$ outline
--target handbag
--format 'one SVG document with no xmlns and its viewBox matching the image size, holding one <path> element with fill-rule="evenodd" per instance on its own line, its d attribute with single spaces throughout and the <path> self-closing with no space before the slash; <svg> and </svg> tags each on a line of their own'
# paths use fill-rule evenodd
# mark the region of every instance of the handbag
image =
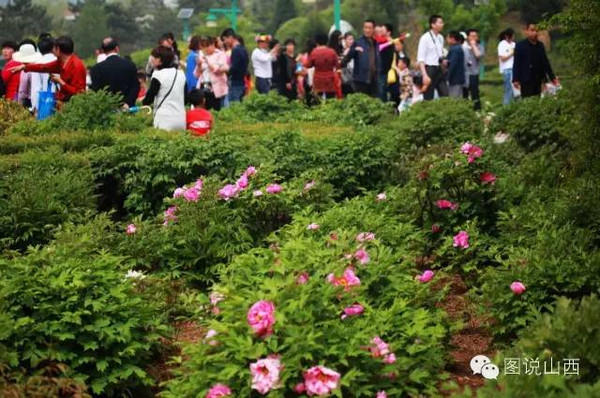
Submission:
<svg viewBox="0 0 600 398">
<path fill-rule="evenodd" d="M 56 111 L 56 100 L 54 94 L 52 90 L 52 83 L 49 77 L 46 90 L 40 90 L 38 95 L 37 114 L 37 120 L 44 120 L 53 115 Z"/>
<path fill-rule="evenodd" d="M 397 83 L 397 75 L 395 70 L 396 62 L 396 52 L 394 51 L 392 64 L 390 69 L 387 74 L 387 83 L 388 85 Z"/>
</svg>

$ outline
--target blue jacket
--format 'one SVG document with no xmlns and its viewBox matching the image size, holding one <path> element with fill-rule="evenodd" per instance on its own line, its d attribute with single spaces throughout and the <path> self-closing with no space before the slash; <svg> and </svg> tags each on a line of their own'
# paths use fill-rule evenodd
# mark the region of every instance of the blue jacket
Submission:
<svg viewBox="0 0 600 398">
<path fill-rule="evenodd" d="M 194 75 L 194 70 L 196 66 L 197 60 L 197 55 L 198 55 L 196 51 L 191 51 L 187 57 L 186 62 L 186 73 L 185 71 L 186 79 L 186 87 L 188 92 L 195 88 L 197 84 L 198 80 Z"/>
<path fill-rule="evenodd" d="M 381 68 L 381 61 L 377 42 L 373 40 L 369 41 L 366 37 L 362 36 L 352 45 L 350 50 L 343 60 L 342 65 L 345 66 L 350 60 L 354 60 L 353 80 L 362 83 L 372 83 L 376 82 Z M 370 54 L 375 57 L 374 63 L 375 69 L 370 76 Z M 362 51 L 356 51 L 357 46 L 358 47 L 362 48 Z"/>
<path fill-rule="evenodd" d="M 461 44 L 455 44 L 450 47 L 449 52 L 447 58 L 449 64 L 448 71 L 448 81 L 451 86 L 457 85 L 461 85 L 465 84 L 465 59 L 463 50 Z"/>
</svg>

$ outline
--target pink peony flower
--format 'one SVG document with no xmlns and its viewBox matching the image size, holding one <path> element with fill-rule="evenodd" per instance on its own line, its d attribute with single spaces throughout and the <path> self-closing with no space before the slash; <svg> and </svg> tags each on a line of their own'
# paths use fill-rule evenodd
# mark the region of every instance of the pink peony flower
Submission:
<svg viewBox="0 0 600 398">
<path fill-rule="evenodd" d="M 313 223 L 312 223 L 307 226 L 308 231 L 309 230 L 318 230 L 320 227 L 320 225 Z"/>
<path fill-rule="evenodd" d="M 306 393 L 310 396 L 315 395 L 320 396 L 324 396 L 329 394 L 338 387 L 338 383 L 340 379 L 341 375 L 333 370 L 327 368 L 323 366 L 315 366 L 304 372 L 304 382 Z"/>
<path fill-rule="evenodd" d="M 164 225 L 167 225 L 170 221 L 174 222 L 178 220 L 177 219 L 176 213 L 178 209 L 176 206 L 171 206 L 164 212 L 164 216 L 165 220 Z"/>
<path fill-rule="evenodd" d="M 377 393 L 376 398 L 387 398 L 387 393 L 384 391 L 382 390 Z"/>
<path fill-rule="evenodd" d="M 357 235 L 356 239 L 359 243 L 363 243 L 367 241 L 371 241 L 375 240 L 375 234 L 370 232 L 362 232 Z"/>
<path fill-rule="evenodd" d="M 460 231 L 458 234 L 453 237 L 453 246 L 456 247 L 464 248 L 465 249 L 469 247 L 469 236 L 467 232 L 465 231 Z"/>
<path fill-rule="evenodd" d="M 275 389 L 279 387 L 280 375 L 282 368 L 279 357 L 277 356 L 271 356 L 263 359 L 259 359 L 257 362 L 250 364 L 250 369 L 252 377 L 252 389 L 256 390 L 261 394 L 266 395 L 271 389 Z"/>
<path fill-rule="evenodd" d="M 437 207 L 440 209 L 448 209 L 455 210 L 458 208 L 458 204 L 456 204 L 450 201 L 446 200 L 438 200 L 436 203 Z"/>
<path fill-rule="evenodd" d="M 137 229 L 135 225 L 133 224 L 129 224 L 126 228 L 126 233 L 127 235 L 131 235 L 135 234 Z"/>
<path fill-rule="evenodd" d="M 436 233 L 440 232 L 441 228 L 436 224 L 433 224 L 431 227 L 431 229 L 432 233 Z"/>
<path fill-rule="evenodd" d="M 218 191 L 218 195 L 219 195 L 221 199 L 228 200 L 234 197 L 238 194 L 238 189 L 239 188 L 234 185 L 230 184 L 228 184 Z"/>
<path fill-rule="evenodd" d="M 309 280 L 309 275 L 307 272 L 303 272 L 297 277 L 296 282 L 299 286 L 300 285 L 306 284 Z"/>
<path fill-rule="evenodd" d="M 350 316 L 354 316 L 361 315 L 364 311 L 364 307 L 361 305 L 357 303 L 345 308 L 341 317 L 342 320 Z"/>
<path fill-rule="evenodd" d="M 306 391 L 306 388 L 304 383 L 297 383 L 294 388 L 294 392 L 295 392 L 298 394 L 300 394 Z"/>
<path fill-rule="evenodd" d="M 376 200 L 377 202 L 384 201 L 388 198 L 387 197 L 385 193 L 381 193 L 376 196 Z"/>
<path fill-rule="evenodd" d="M 362 249 L 360 249 L 355 252 L 354 256 L 362 265 L 369 263 L 370 259 L 370 258 L 366 250 Z"/>
<path fill-rule="evenodd" d="M 247 188 L 249 184 L 249 183 L 247 175 L 243 174 L 237 181 L 235 185 L 239 188 L 237 189 L 243 190 Z"/>
<path fill-rule="evenodd" d="M 514 281 L 516 282 L 511 283 L 510 287 L 514 294 L 519 295 L 520 295 L 526 291 L 526 287 L 525 286 L 522 282 L 518 281 Z"/>
<path fill-rule="evenodd" d="M 217 304 L 225 299 L 225 295 L 224 295 L 221 293 L 215 291 L 210 293 L 209 298 L 212 305 L 217 305 Z"/>
<path fill-rule="evenodd" d="M 243 174 L 244 176 L 249 177 L 250 177 L 256 174 L 257 171 L 255 167 L 253 166 L 249 166 L 245 171 Z"/>
<path fill-rule="evenodd" d="M 372 340 L 372 345 L 369 349 L 371 352 L 373 357 L 383 357 L 389 354 L 390 354 L 390 352 L 389 345 L 378 336 L 375 336 Z"/>
<path fill-rule="evenodd" d="M 426 270 L 423 274 L 418 277 L 419 282 L 424 283 L 429 282 L 434 276 L 434 272 L 430 270 Z"/>
<path fill-rule="evenodd" d="M 497 178 L 496 175 L 493 174 L 489 172 L 484 172 L 480 174 L 480 180 L 482 183 L 491 184 L 493 185 L 495 182 Z"/>
<path fill-rule="evenodd" d="M 356 286 L 360 285 L 360 279 L 356 276 L 352 267 L 346 268 L 342 277 L 338 278 L 333 275 L 335 274 L 329 274 L 327 278 L 328 282 L 331 283 L 335 286 L 343 286 L 346 291 L 350 290 L 352 286 Z"/>
<path fill-rule="evenodd" d="M 310 190 L 311 189 L 315 186 L 316 182 L 317 181 L 313 180 L 307 183 L 306 183 L 303 190 L 306 191 Z"/>
<path fill-rule="evenodd" d="M 396 357 L 394 353 L 390 353 L 384 357 L 384 363 L 388 364 L 392 364 L 396 362 Z"/>
<path fill-rule="evenodd" d="M 186 189 L 183 195 L 186 201 L 191 202 L 196 202 L 198 201 L 200 192 L 194 187 L 192 188 Z"/>
<path fill-rule="evenodd" d="M 483 150 L 479 147 L 468 142 L 461 147 L 461 153 L 469 155 L 468 156 L 468 163 L 473 163 L 475 160 L 483 155 Z"/>
<path fill-rule="evenodd" d="M 194 187 L 195 189 L 199 191 L 201 191 L 203 187 L 203 180 L 201 179 L 199 179 L 195 182 Z"/>
<path fill-rule="evenodd" d="M 209 329 L 206 334 L 204 338 L 206 340 L 212 339 L 214 337 L 219 333 L 213 329 Z"/>
<path fill-rule="evenodd" d="M 253 192 L 253 196 L 255 197 L 259 197 L 263 195 L 263 192 L 260 190 L 256 190 Z"/>
<path fill-rule="evenodd" d="M 185 188 L 176 188 L 173 194 L 173 198 L 176 198 L 183 197 L 185 190 Z"/>
<path fill-rule="evenodd" d="M 272 194 L 276 194 L 280 193 L 283 189 L 280 185 L 276 184 L 270 184 L 272 185 L 268 185 L 266 189 L 267 193 Z"/>
<path fill-rule="evenodd" d="M 207 393 L 205 398 L 217 398 L 221 397 L 230 396 L 232 393 L 231 389 L 227 386 L 223 384 L 217 384 L 210 388 L 210 389 Z"/>
<path fill-rule="evenodd" d="M 274 312 L 275 308 L 274 304 L 271 301 L 261 300 L 252 305 L 247 314 L 247 319 L 248 323 L 254 331 L 259 337 L 267 337 L 273 333 L 273 326 L 275 322 Z"/>
</svg>

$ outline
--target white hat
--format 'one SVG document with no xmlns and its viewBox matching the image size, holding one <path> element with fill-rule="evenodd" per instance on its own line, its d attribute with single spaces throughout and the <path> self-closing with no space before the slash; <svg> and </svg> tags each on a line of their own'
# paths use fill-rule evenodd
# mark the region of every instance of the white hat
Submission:
<svg viewBox="0 0 600 398">
<path fill-rule="evenodd" d="M 18 62 L 25 63 L 37 63 L 42 61 L 43 56 L 38 52 L 36 52 L 35 47 L 31 44 L 24 44 L 20 46 L 19 51 L 13 54 L 13 59 Z"/>
</svg>

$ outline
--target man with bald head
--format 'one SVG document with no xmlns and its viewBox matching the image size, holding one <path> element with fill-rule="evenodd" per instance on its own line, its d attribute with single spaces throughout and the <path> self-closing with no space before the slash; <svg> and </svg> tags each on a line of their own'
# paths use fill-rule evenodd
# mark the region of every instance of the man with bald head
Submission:
<svg viewBox="0 0 600 398">
<path fill-rule="evenodd" d="M 106 55 L 106 59 L 92 67 L 90 70 L 91 84 L 90 88 L 95 91 L 105 89 L 109 92 L 114 94 L 121 95 L 124 105 L 128 107 L 134 106 L 136 101 L 139 90 L 139 82 L 137 78 L 137 70 L 134 64 L 130 61 L 119 56 L 119 46 L 115 39 L 108 37 L 102 41 L 101 49 Z"/>
</svg>

